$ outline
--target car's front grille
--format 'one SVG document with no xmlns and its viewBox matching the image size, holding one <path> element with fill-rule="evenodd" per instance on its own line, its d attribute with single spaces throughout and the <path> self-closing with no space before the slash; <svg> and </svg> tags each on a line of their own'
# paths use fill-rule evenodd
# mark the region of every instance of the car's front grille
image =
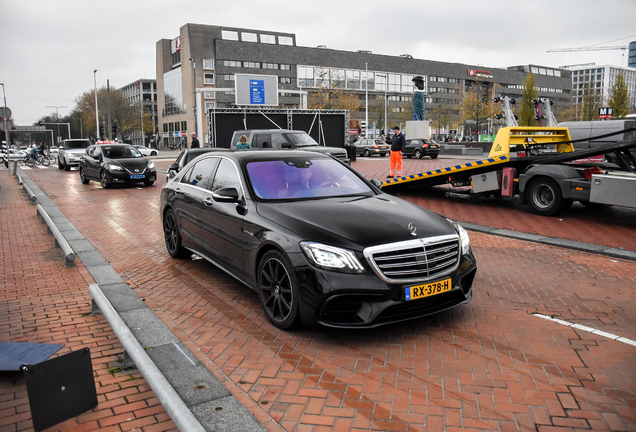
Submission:
<svg viewBox="0 0 636 432">
<path fill-rule="evenodd" d="M 379 277 L 383 280 L 390 283 L 400 283 L 418 281 L 424 281 L 437 279 L 452 272 L 458 267 L 460 256 L 459 237 L 452 235 L 420 239 L 372 247 L 365 249 L 364 254 L 367 260 Z"/>
</svg>

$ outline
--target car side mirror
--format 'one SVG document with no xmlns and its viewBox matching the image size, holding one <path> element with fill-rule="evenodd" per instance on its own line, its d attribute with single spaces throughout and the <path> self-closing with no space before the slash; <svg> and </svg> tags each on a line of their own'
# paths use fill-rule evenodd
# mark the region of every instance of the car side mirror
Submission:
<svg viewBox="0 0 636 432">
<path fill-rule="evenodd" d="M 375 179 L 371 179 L 370 182 L 370 183 L 378 188 L 381 188 L 382 184 L 379 180 Z"/>
<path fill-rule="evenodd" d="M 212 196 L 215 201 L 222 202 L 239 202 L 239 194 L 237 188 L 223 188 L 213 192 Z"/>
<path fill-rule="evenodd" d="M 173 163 L 169 165 L 168 170 L 176 171 L 177 172 L 179 171 L 179 167 L 178 163 Z"/>
</svg>

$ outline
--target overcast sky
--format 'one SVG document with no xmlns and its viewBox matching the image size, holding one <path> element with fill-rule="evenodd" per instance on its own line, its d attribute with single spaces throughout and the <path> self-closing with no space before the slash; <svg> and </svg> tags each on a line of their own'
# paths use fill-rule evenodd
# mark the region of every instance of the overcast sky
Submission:
<svg viewBox="0 0 636 432">
<path fill-rule="evenodd" d="M 60 116 L 68 114 L 79 95 L 94 88 L 93 70 L 97 69 L 97 86 L 121 87 L 141 78 L 156 78 L 155 49 L 157 40 L 175 38 L 183 24 L 192 23 L 295 33 L 297 45 L 312 47 L 325 44 L 328 48 L 348 51 L 369 50 L 376 54 L 397 55 L 408 53 L 417 58 L 493 68 L 524 64 L 536 64 L 554 67 L 585 63 L 627 66 L 627 50 L 599 51 L 572 53 L 546 53 L 548 49 L 593 46 L 626 46 L 636 38 L 636 0 L 447 0 L 441 1 L 403 0 L 395 2 L 372 0 L 322 0 L 318 1 L 278 0 L 113 0 L 96 2 L 88 0 L 0 0 L 0 82 L 5 84 L 7 104 L 12 111 L 15 125 L 29 125 L 46 115 L 55 113 L 57 105 Z"/>
</svg>

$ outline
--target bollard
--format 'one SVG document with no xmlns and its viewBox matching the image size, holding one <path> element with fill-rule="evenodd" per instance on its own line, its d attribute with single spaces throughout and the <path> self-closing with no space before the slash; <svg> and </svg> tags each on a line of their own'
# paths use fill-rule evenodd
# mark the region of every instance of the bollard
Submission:
<svg viewBox="0 0 636 432">
<path fill-rule="evenodd" d="M 14 160 L 9 160 L 8 163 L 9 173 L 11 176 L 15 176 L 16 174 L 18 162 Z"/>
</svg>

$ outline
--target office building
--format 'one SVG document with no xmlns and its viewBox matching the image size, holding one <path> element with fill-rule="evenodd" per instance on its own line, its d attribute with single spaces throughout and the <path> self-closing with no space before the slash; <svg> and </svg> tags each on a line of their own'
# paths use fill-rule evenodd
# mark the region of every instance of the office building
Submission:
<svg viewBox="0 0 636 432">
<path fill-rule="evenodd" d="M 133 132 L 131 139 L 131 143 L 135 145 L 142 145 L 157 148 L 157 123 L 158 119 L 157 112 L 157 87 L 156 80 L 152 79 L 140 79 L 118 89 L 129 103 L 130 106 L 139 111 L 139 129 Z M 142 111 L 151 117 L 153 126 L 149 129 L 143 126 L 142 117 Z"/>
<path fill-rule="evenodd" d="M 535 83 L 539 90 L 539 96 L 550 98 L 554 103 L 555 111 L 570 104 L 571 76 L 568 70 L 529 65 L 505 69 L 463 64 L 441 62 L 413 58 L 410 54 L 392 55 L 374 54 L 368 51 L 349 51 L 335 50 L 324 46 L 312 47 L 298 46 L 295 34 L 277 32 L 194 24 L 183 25 L 176 37 L 159 40 L 156 45 L 158 114 L 158 130 L 164 147 L 176 142 L 189 146 L 191 132 L 195 130 L 202 142 L 207 143 L 206 135 L 205 112 L 207 108 L 235 108 L 235 74 L 276 75 L 278 80 L 280 108 L 305 107 L 304 92 L 312 93 L 321 88 L 334 88 L 358 96 L 361 106 L 350 113 L 350 119 L 357 124 L 368 119 L 368 129 L 373 134 L 384 128 L 411 119 L 404 116 L 412 102 L 414 76 L 424 76 L 426 118 L 434 120 L 435 113 L 442 111 L 459 121 L 462 100 L 465 89 L 474 85 L 483 86 L 485 98 L 500 95 L 520 98 L 528 71 L 536 69 Z M 388 122 L 384 122 L 385 100 L 387 105 Z"/>
</svg>

